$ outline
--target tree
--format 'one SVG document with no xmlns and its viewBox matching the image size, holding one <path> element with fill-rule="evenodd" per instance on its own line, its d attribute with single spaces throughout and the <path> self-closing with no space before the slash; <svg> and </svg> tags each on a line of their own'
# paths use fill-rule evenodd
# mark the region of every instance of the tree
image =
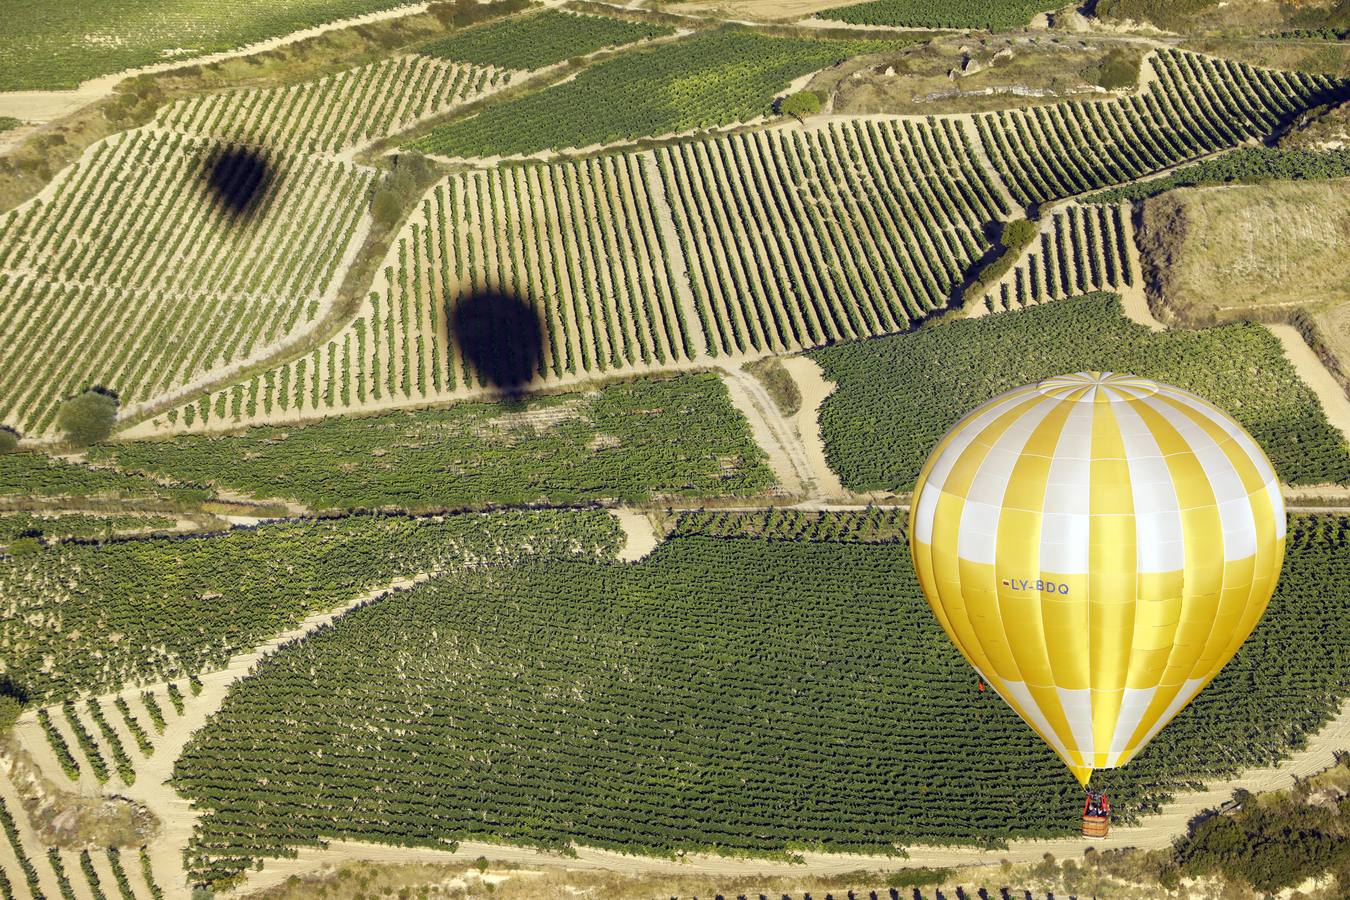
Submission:
<svg viewBox="0 0 1350 900">
<path fill-rule="evenodd" d="M 57 424 L 71 443 L 82 448 L 106 439 L 110 434 L 117 414 L 117 398 L 107 393 L 96 389 L 90 389 L 62 404 L 57 415 Z"/>
<path fill-rule="evenodd" d="M 17 448 L 18 442 L 18 434 L 12 430 L 4 427 L 0 427 L 0 456 L 14 452 Z"/>
<path fill-rule="evenodd" d="M 803 90 L 783 98 L 778 105 L 779 112 L 784 115 L 791 115 L 800 122 L 807 116 L 817 113 L 822 109 L 823 100 L 818 92 L 807 90 Z"/>
<path fill-rule="evenodd" d="M 375 195 L 372 204 L 372 214 L 377 221 L 386 226 L 392 226 L 397 223 L 402 214 L 402 205 L 396 192 L 390 188 L 381 188 Z"/>
<path fill-rule="evenodd" d="M 0 694 L 0 737 L 6 735 L 13 727 L 23 709 L 21 702 L 16 698 L 7 694 Z"/>
</svg>

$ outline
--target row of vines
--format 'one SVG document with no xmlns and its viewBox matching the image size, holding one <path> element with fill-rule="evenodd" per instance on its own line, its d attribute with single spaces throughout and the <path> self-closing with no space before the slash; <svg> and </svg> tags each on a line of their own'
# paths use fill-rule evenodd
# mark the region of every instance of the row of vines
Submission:
<svg viewBox="0 0 1350 900">
<path fill-rule="evenodd" d="M 1129 286 L 1135 283 L 1134 265 L 1129 252 L 1132 239 L 1128 207 L 1097 205 L 1082 206 L 1074 204 L 1055 211 L 1028 249 L 1004 278 L 983 300 L 988 311 L 1009 310 L 1096 290 Z"/>
<path fill-rule="evenodd" d="M 1273 133 L 1313 106 L 1350 96 L 1350 83 L 1318 75 L 1270 70 L 1190 52 L 1169 49 L 1156 51 L 1146 63 L 1154 76 L 1143 91 L 1120 100 L 1079 101 L 984 114 L 974 117 L 982 144 L 1017 201 L 1026 206 L 1125 182 L 1197 157 Z"/>
<path fill-rule="evenodd" d="M 166 421 L 187 426 L 265 421 L 271 417 L 449 398 L 493 386 L 454 332 L 456 313 L 484 308 L 483 318 L 502 333 L 490 335 L 486 355 L 491 362 L 528 349 L 528 341 L 509 311 L 519 305 L 541 332 L 541 349 L 507 365 L 522 382 L 552 383 L 592 375 L 673 364 L 695 355 L 662 231 L 653 227 L 656 204 L 642 157 L 625 154 L 551 166 L 510 167 L 451 176 L 428 194 L 402 234 L 384 272 L 383 290 L 372 292 L 353 323 L 309 355 L 167 414 Z"/>
<path fill-rule="evenodd" d="M 657 152 L 660 170 L 671 203 L 711 353 L 776 352 L 902 330 L 945 303 L 969 266 L 989 248 L 983 225 L 1009 211 L 973 160 L 967 134 L 952 120 L 835 123 L 815 131 L 760 131 L 707 142 L 683 143 Z"/>
</svg>

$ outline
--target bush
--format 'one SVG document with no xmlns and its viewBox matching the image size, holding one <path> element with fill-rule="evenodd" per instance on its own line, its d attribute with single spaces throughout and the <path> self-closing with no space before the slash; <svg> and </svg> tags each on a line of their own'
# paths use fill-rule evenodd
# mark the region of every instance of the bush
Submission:
<svg viewBox="0 0 1350 900">
<path fill-rule="evenodd" d="M 57 425 L 66 435 L 68 441 L 77 446 L 85 447 L 106 439 L 111 433 L 117 412 L 117 400 L 113 395 L 94 389 L 90 389 L 62 404 L 57 415 Z"/>
<path fill-rule="evenodd" d="M 814 91 L 805 90 L 786 96 L 778 102 L 778 111 L 783 115 L 791 115 L 799 121 L 803 121 L 805 117 L 819 112 L 822 108 L 823 100 L 820 94 Z"/>
<path fill-rule="evenodd" d="M 0 455 L 3 455 L 15 452 L 17 448 L 19 438 L 17 433 L 8 428 L 0 427 Z"/>
<path fill-rule="evenodd" d="M 16 722 L 23 709 L 22 705 L 18 699 L 6 694 L 0 694 L 0 736 L 6 735 Z"/>
<path fill-rule="evenodd" d="M 1038 223 L 1025 219 L 1019 219 L 1006 223 L 1002 228 L 996 249 L 997 253 L 978 274 L 972 284 L 967 288 L 964 296 L 966 300 L 983 295 L 1018 261 L 1022 252 L 1035 238 L 1039 232 Z"/>
<path fill-rule="evenodd" d="M 402 206 L 395 191 L 389 188 L 383 188 L 376 193 L 372 205 L 372 214 L 377 221 L 386 226 L 394 226 L 398 221 L 402 212 Z"/>
</svg>

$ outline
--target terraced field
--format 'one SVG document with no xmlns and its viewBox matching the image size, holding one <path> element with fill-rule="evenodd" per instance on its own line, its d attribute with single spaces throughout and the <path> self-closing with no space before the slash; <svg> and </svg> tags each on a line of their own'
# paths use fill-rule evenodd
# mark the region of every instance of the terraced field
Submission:
<svg viewBox="0 0 1350 900">
<path fill-rule="evenodd" d="M 944 305 L 970 265 L 989 248 L 982 225 L 1010 211 L 986 174 L 976 166 L 967 134 L 952 120 L 839 123 L 807 132 L 784 130 L 761 131 L 709 142 L 685 143 L 658 152 L 658 161 L 712 354 L 789 351 L 830 342 L 898 331 Z"/>
<path fill-rule="evenodd" d="M 975 118 L 985 150 L 1020 204 L 1037 204 L 1132 180 L 1146 174 L 1277 131 L 1304 110 L 1347 95 L 1348 86 L 1323 76 L 1279 72 L 1177 50 L 1156 50 L 1148 59 L 1152 75 L 1145 90 L 1122 100 L 1067 103 L 980 115 Z"/>
<path fill-rule="evenodd" d="M 355 320 L 314 352 L 283 367 L 208 396 L 163 418 L 161 427 L 231 425 L 347 409 L 374 408 L 469 396 L 492 387 L 452 337 L 450 325 L 460 304 L 500 295 L 528 305 L 542 332 L 542 351 L 523 381 L 563 383 L 590 376 L 677 364 L 696 355 L 665 237 L 655 226 L 657 204 L 642 157 L 616 156 L 546 167 L 508 168 L 457 175 L 438 185 L 422 202 L 385 266 L 382 289 L 370 294 Z M 496 352 L 510 351 L 512 338 L 503 334 Z"/>
<path fill-rule="evenodd" d="M 990 311 L 1016 309 L 1086 292 L 1135 285 L 1137 277 L 1130 249 L 1133 240 L 1129 206 L 1075 205 L 1057 209 L 1043 222 L 1040 233 L 1010 271 L 983 299 L 984 307 Z"/>
<path fill-rule="evenodd" d="M 210 140 L 141 129 L 103 141 L 62 177 L 51 195 L 0 218 L 0 276 L 9 304 L 0 351 L 0 420 L 26 434 L 48 433 L 59 401 L 93 384 L 116 390 L 124 404 L 147 400 L 303 331 L 321 312 L 344 266 L 343 257 L 361 237 L 374 172 L 345 163 L 280 153 L 269 157 L 267 191 L 243 220 L 226 212 L 206 185 L 213 172 L 226 182 L 249 176 L 230 167 L 227 146 Z"/>
<path fill-rule="evenodd" d="M 163 129 L 243 143 L 300 150 L 309 153 L 336 153 L 405 129 L 426 118 L 482 98 L 510 84 L 515 73 L 498 67 L 465 65 L 422 55 L 404 55 L 289 87 L 195 96 L 162 108 L 155 122 Z"/>
</svg>

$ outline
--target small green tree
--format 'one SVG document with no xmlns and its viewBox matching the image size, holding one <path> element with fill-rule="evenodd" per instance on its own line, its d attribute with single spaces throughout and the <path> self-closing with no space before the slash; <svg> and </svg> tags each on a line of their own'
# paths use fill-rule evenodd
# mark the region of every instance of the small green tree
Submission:
<svg viewBox="0 0 1350 900">
<path fill-rule="evenodd" d="M 91 389 L 62 403 L 57 415 L 57 425 L 66 435 L 69 442 L 77 446 L 86 447 L 105 439 L 110 435 L 117 413 L 117 401 L 115 397 L 101 391 Z"/>
<path fill-rule="evenodd" d="M 824 100 L 819 93 L 809 90 L 803 90 L 783 98 L 779 103 L 779 113 L 792 116 L 801 122 L 805 117 L 820 112 Z"/>
<path fill-rule="evenodd" d="M 17 448 L 19 438 L 17 433 L 10 429 L 4 427 L 0 427 L 0 455 L 3 455 L 15 452 Z"/>
<path fill-rule="evenodd" d="M 376 192 L 372 205 L 372 214 L 377 221 L 386 226 L 394 226 L 402 215 L 402 205 L 395 190 L 388 188 L 382 188 Z"/>
<path fill-rule="evenodd" d="M 7 694 L 0 694 L 0 737 L 4 736 L 12 729 L 23 709 L 22 705 L 18 699 Z"/>
</svg>

